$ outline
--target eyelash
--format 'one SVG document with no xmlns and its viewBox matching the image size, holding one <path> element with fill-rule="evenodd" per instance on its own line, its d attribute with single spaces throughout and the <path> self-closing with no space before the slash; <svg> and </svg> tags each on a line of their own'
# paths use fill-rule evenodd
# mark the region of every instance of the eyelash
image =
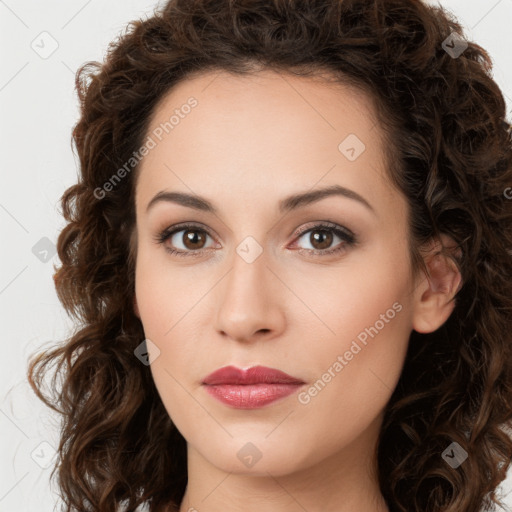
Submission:
<svg viewBox="0 0 512 512">
<path fill-rule="evenodd" d="M 322 250 L 316 249 L 308 249 L 300 248 L 296 250 L 300 253 L 304 252 L 318 256 L 325 256 L 335 254 L 344 250 L 347 245 L 350 249 L 357 245 L 358 241 L 354 233 L 348 229 L 333 223 L 326 222 L 319 223 L 311 227 L 301 229 L 294 235 L 297 239 L 308 232 L 317 231 L 326 231 L 334 233 L 345 242 L 341 243 L 338 248 Z M 193 231 L 201 231 L 211 237 L 210 233 L 199 225 L 191 223 L 185 223 L 163 230 L 154 237 L 155 242 L 162 245 L 177 232 L 190 230 Z M 212 249 L 199 249 L 195 251 L 185 251 L 173 249 L 164 245 L 165 250 L 173 256 L 186 257 L 191 257 L 200 256 L 202 251 Z"/>
</svg>

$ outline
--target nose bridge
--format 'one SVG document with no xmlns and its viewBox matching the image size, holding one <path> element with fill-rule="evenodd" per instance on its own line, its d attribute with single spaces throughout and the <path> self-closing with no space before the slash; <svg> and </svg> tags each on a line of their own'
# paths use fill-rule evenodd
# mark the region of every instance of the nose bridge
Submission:
<svg viewBox="0 0 512 512">
<path fill-rule="evenodd" d="M 253 237 L 246 237 L 235 249 L 232 260 L 232 266 L 221 288 L 217 313 L 217 330 L 234 339 L 241 340 L 250 340 L 258 333 L 281 330 L 284 319 L 284 314 L 273 274 L 267 266 L 271 264 L 268 253 Z"/>
</svg>

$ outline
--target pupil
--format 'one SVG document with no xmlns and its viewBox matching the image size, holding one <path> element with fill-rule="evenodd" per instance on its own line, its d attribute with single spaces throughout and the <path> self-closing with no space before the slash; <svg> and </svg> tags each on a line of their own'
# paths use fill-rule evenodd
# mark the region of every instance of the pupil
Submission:
<svg viewBox="0 0 512 512">
<path fill-rule="evenodd" d="M 332 235 L 329 231 L 320 230 L 312 233 L 315 243 L 311 245 L 315 246 L 315 245 L 319 240 L 320 244 L 320 245 L 319 249 L 324 249 L 328 247 L 332 241 Z"/>
<path fill-rule="evenodd" d="M 198 243 L 197 242 L 202 238 L 201 234 L 200 236 L 197 231 L 189 231 L 185 232 L 185 245 L 188 247 L 189 243 L 193 245 Z M 196 248 L 192 247 L 190 248 L 194 249 Z"/>
</svg>

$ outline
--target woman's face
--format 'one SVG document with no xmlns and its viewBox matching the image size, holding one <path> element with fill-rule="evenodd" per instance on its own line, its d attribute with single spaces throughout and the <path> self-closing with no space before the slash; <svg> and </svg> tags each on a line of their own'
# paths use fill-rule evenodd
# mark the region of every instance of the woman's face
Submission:
<svg viewBox="0 0 512 512">
<path fill-rule="evenodd" d="M 283 475 L 344 454 L 345 460 L 358 464 L 362 453 L 372 453 L 384 409 L 399 379 L 414 319 L 414 301 L 407 241 L 408 215 L 405 198 L 391 186 L 385 171 L 384 143 L 369 100 L 361 92 L 304 78 L 265 71 L 249 78 L 210 73 L 179 83 L 158 106 L 147 135 L 147 153 L 142 162 L 136 192 L 137 235 L 136 308 L 148 340 L 153 379 L 171 419 L 188 442 L 189 455 L 221 470 L 241 473 Z M 211 372 L 229 365 L 244 369 L 257 365 L 282 370 L 303 384 L 266 385 L 213 387 L 202 383 Z M 161 192 L 183 194 L 181 201 L 175 196 L 152 201 Z M 165 231 L 176 230 L 162 244 L 155 241 Z M 316 195 L 320 190 L 338 187 L 338 193 Z M 280 393 L 275 401 L 264 401 L 271 393 Z"/>
</svg>

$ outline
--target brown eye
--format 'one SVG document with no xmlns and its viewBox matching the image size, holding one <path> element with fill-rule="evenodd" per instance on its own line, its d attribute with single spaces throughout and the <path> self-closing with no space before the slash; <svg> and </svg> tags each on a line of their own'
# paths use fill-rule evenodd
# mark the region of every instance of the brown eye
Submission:
<svg viewBox="0 0 512 512">
<path fill-rule="evenodd" d="M 199 226 L 193 225 L 182 225 L 167 229 L 160 233 L 155 238 L 156 242 L 163 245 L 170 254 L 184 256 L 197 256 L 202 252 L 214 246 L 207 247 L 207 238 L 213 239 L 206 230 Z"/>
<path fill-rule="evenodd" d="M 181 230 L 185 233 L 182 236 L 182 241 L 184 245 L 187 249 L 193 250 L 202 249 L 204 245 L 206 238 L 205 234 L 199 230 L 193 229 L 189 229 L 185 230 Z"/>
<path fill-rule="evenodd" d="M 338 225 L 337 224 L 319 224 L 308 229 L 301 230 L 296 242 L 299 247 L 299 251 L 319 256 L 324 255 L 328 255 L 344 251 L 351 247 L 355 246 L 357 242 L 355 235 L 348 229 Z M 304 240 L 309 246 L 304 247 Z"/>
<path fill-rule="evenodd" d="M 323 250 L 329 248 L 333 240 L 333 236 L 331 232 L 324 230 L 318 229 L 314 231 L 310 231 L 310 235 L 309 240 L 311 244 L 314 249 Z"/>
</svg>

